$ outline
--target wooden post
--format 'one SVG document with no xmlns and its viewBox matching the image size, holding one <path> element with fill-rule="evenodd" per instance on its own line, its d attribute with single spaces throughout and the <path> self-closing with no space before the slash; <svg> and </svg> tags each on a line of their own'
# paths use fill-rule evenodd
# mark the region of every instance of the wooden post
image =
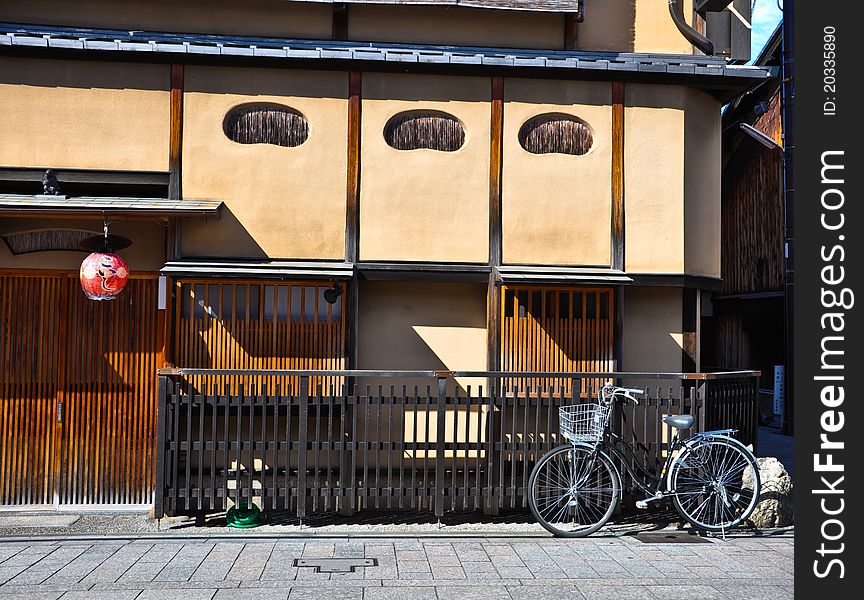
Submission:
<svg viewBox="0 0 864 600">
<path fill-rule="evenodd" d="M 612 371 L 620 371 L 624 370 L 623 359 L 623 323 L 625 286 L 619 286 L 613 289 L 615 308 L 613 327 L 613 360 Z"/>
<path fill-rule="evenodd" d="M 356 263 L 359 258 L 359 224 L 360 182 L 360 158 L 362 95 L 362 73 L 352 71 L 349 75 L 347 162 L 346 229 L 346 261 Z"/>
<path fill-rule="evenodd" d="M 362 74 L 358 72 L 350 72 L 349 77 L 347 176 L 346 209 L 346 238 L 345 261 L 355 266 L 359 259 L 360 223 L 360 162 L 362 82 Z M 347 349 L 347 361 L 349 369 L 357 369 L 358 303 L 359 288 L 358 275 L 356 271 L 348 285 L 347 306 Z M 352 377 L 347 379 L 346 383 L 350 390 L 354 382 Z"/>
<path fill-rule="evenodd" d="M 348 6 L 344 3 L 334 3 L 332 7 L 332 39 L 343 41 L 348 39 Z"/>
<path fill-rule="evenodd" d="M 181 176 L 182 148 L 183 110 L 184 78 L 184 64 L 171 64 L 170 93 L 170 125 L 169 148 L 169 169 L 170 173 L 169 184 L 169 199 L 182 199 L 182 181 Z"/>
<path fill-rule="evenodd" d="M 501 292 L 497 283 L 496 267 L 501 265 L 503 252 L 502 231 L 502 171 L 503 149 L 503 109 L 504 81 L 502 77 L 493 77 L 491 84 L 490 162 L 489 197 L 489 264 L 491 268 L 487 286 L 487 369 L 493 371 L 500 370 L 500 332 Z M 491 391 L 493 386 L 491 379 L 486 387 Z"/>
<path fill-rule="evenodd" d="M 569 13 L 565 15 L 564 30 L 564 50 L 578 50 L 578 25 L 581 19 L 577 13 Z"/>
<path fill-rule="evenodd" d="M 435 494 L 434 507 L 435 515 L 439 518 L 443 516 L 445 500 L 444 491 L 444 483 L 445 473 L 444 464 L 446 424 L 446 399 L 447 377 L 439 374 L 437 378 L 437 414 L 435 462 L 436 475 L 435 482 Z"/>
<path fill-rule="evenodd" d="M 612 100 L 613 104 L 612 123 L 612 259 L 611 263 L 612 269 L 625 270 L 625 236 L 624 187 L 624 105 L 625 93 L 624 84 L 620 82 L 613 82 L 612 87 Z"/>
<path fill-rule="evenodd" d="M 696 366 L 697 340 L 696 335 L 698 314 L 697 313 L 697 302 L 699 290 L 685 287 L 682 291 L 682 339 L 683 343 L 682 356 L 682 372 L 688 373 L 696 371 Z"/>
<path fill-rule="evenodd" d="M 61 495 L 63 461 L 63 450 L 64 432 L 63 413 L 66 408 L 66 390 L 68 374 L 67 352 L 70 311 L 70 294 L 75 285 L 75 280 L 70 278 L 59 277 L 60 295 L 58 302 L 58 316 L 59 320 L 58 343 L 57 347 L 60 351 L 57 360 L 56 391 L 56 418 L 53 441 L 53 468 L 54 504 L 56 508 L 62 500 Z"/>
<path fill-rule="evenodd" d="M 154 502 L 153 515 L 155 519 L 161 519 L 164 515 L 164 504 L 163 500 L 165 487 L 164 483 L 165 461 L 165 439 L 166 435 L 165 428 L 167 401 L 169 390 L 168 375 L 158 375 L 156 442 L 156 468 L 154 490 Z"/>
<path fill-rule="evenodd" d="M 308 448 L 308 414 L 309 392 L 309 376 L 302 376 L 300 380 L 299 416 L 298 423 L 299 430 L 298 435 L 299 446 L 298 453 L 298 472 L 297 495 L 297 514 L 298 518 L 303 519 L 306 515 L 306 475 Z"/>
<path fill-rule="evenodd" d="M 185 81 L 185 69 L 183 64 L 171 64 L 169 154 L 169 186 L 168 195 L 170 199 L 178 200 L 182 198 L 182 142 L 183 120 L 183 100 Z M 181 257 L 181 242 L 182 220 L 176 217 L 169 217 L 167 222 L 166 243 L 166 259 L 175 260 Z"/>
</svg>

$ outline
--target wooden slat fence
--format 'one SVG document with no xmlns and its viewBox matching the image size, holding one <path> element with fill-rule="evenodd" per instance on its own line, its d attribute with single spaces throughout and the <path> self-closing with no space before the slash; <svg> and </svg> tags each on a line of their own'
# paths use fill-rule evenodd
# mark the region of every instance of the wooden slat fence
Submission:
<svg viewBox="0 0 864 600">
<path fill-rule="evenodd" d="M 265 510 L 294 512 L 300 518 L 315 512 L 370 509 L 409 509 L 432 512 L 439 516 L 448 511 L 527 507 L 526 487 L 532 467 L 544 453 L 563 442 L 558 432 L 558 406 L 591 401 L 592 388 L 584 396 L 575 385 L 570 396 L 540 388 L 528 388 L 520 395 L 490 395 L 482 388 L 460 392 L 442 375 L 426 386 L 354 386 L 349 394 L 339 394 L 335 387 L 307 386 L 310 376 L 300 376 L 300 387 L 283 387 L 214 385 L 204 394 L 177 372 L 160 376 L 160 412 L 155 515 L 224 511 L 230 502 L 259 498 Z M 637 445 L 636 462 L 655 471 L 664 458 L 664 442 L 671 438 L 671 430 L 659 422 L 664 414 L 695 414 L 700 425 L 706 424 L 705 389 L 689 385 L 651 389 L 647 401 L 617 412 L 616 429 L 629 441 Z M 755 396 L 738 397 L 733 394 L 749 394 L 755 388 L 729 386 L 722 400 L 756 404 Z"/>
</svg>

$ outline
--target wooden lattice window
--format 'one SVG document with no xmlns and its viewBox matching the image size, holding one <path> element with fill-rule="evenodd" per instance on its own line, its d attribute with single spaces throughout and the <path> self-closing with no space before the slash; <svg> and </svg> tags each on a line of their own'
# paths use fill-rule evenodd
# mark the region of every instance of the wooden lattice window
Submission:
<svg viewBox="0 0 864 600">
<path fill-rule="evenodd" d="M 203 281 L 181 281 L 176 284 L 175 356 L 173 361 L 178 367 L 217 369 L 318 369 L 337 370 L 345 368 L 345 349 L 344 294 L 338 296 L 332 305 L 324 299 L 324 292 L 331 284 L 323 282 L 290 283 Z M 268 378 L 262 382 L 267 383 L 271 391 L 278 382 L 285 391 L 287 385 L 293 385 L 296 392 L 297 378 Z M 334 378 L 312 378 L 309 385 L 321 384 L 326 387 L 342 383 Z M 247 382 L 262 384 L 261 379 Z"/>
<path fill-rule="evenodd" d="M 526 286 L 504 286 L 502 290 L 501 370 L 507 371 L 554 372 L 609 372 L 614 370 L 613 340 L 614 308 L 613 302 L 614 292 L 609 288 L 537 287 Z M 555 382 L 538 379 L 520 379 L 511 382 L 511 387 L 523 388 L 550 385 Z M 583 393 L 590 384 L 594 389 L 602 380 L 585 379 L 582 385 Z M 565 393 L 569 393 L 569 387 L 565 385 Z"/>
</svg>

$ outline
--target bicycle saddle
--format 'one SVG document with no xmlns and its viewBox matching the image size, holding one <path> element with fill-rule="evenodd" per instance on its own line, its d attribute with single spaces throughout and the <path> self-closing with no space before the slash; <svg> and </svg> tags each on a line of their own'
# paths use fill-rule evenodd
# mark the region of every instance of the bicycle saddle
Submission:
<svg viewBox="0 0 864 600">
<path fill-rule="evenodd" d="M 674 415 L 663 417 L 663 422 L 677 429 L 688 429 L 693 426 L 694 419 L 694 415 Z"/>
</svg>

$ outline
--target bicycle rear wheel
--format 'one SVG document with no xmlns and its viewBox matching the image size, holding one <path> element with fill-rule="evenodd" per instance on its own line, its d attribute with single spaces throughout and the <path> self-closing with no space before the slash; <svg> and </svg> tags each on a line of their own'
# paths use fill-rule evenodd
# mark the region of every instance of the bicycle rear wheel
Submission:
<svg viewBox="0 0 864 600">
<path fill-rule="evenodd" d="M 570 537 L 586 536 L 596 531 L 607 522 L 615 508 L 620 494 L 620 481 L 617 473 L 609 458 L 589 447 L 567 445 L 555 448 L 542 457 L 533 469 L 529 482 L 529 505 L 534 516 L 544 528 L 557 536 Z"/>
<path fill-rule="evenodd" d="M 736 440 L 727 440 L 715 438 L 704 440 L 683 451 L 670 467 L 668 483 L 670 490 L 674 490 L 673 503 L 681 515 L 696 527 L 711 531 L 719 531 L 733 528 L 748 518 L 757 504 L 761 485 L 757 463 L 750 452 Z"/>
</svg>

